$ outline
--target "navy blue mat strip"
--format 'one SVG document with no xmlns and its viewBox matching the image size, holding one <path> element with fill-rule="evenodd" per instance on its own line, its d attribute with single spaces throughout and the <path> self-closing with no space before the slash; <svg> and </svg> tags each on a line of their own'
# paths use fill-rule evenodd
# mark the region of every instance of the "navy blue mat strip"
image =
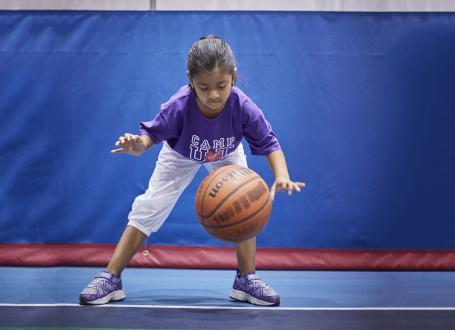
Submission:
<svg viewBox="0 0 455 330">
<path fill-rule="evenodd" d="M 230 309 L 140 308 L 79 307 L 73 306 L 39 307 L 35 306 L 31 307 L 1 306 L 0 311 L 0 327 L 82 327 L 144 329 L 232 329 L 240 328 L 245 329 L 305 329 L 309 330 L 332 329 L 352 330 L 377 329 L 410 329 L 414 330 L 427 329 L 455 329 L 455 311 L 451 310 L 311 310 Z"/>
</svg>

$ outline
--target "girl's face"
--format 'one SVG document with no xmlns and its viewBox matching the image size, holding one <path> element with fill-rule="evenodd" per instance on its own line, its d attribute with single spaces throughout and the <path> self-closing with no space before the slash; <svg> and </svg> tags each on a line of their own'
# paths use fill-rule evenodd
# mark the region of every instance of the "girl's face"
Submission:
<svg viewBox="0 0 455 330">
<path fill-rule="evenodd" d="M 196 92 L 198 105 L 202 113 L 209 118 L 215 118 L 220 113 L 221 113 L 229 97 L 233 80 L 232 74 L 225 70 L 215 67 L 212 71 L 204 73 L 200 73 L 196 75 L 191 79 L 191 83 Z"/>
</svg>

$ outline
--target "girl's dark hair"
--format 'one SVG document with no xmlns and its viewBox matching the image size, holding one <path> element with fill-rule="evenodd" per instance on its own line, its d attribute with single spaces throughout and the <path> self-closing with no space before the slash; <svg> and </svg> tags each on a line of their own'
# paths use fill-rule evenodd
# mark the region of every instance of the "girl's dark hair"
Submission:
<svg viewBox="0 0 455 330">
<path fill-rule="evenodd" d="M 201 38 L 193 44 L 188 54 L 187 61 L 187 68 L 190 79 L 199 73 L 208 72 L 212 70 L 216 67 L 227 70 L 233 77 L 233 81 L 235 81 L 236 75 L 236 67 L 233 53 L 229 45 L 223 40 L 217 36 L 210 35 Z"/>
</svg>

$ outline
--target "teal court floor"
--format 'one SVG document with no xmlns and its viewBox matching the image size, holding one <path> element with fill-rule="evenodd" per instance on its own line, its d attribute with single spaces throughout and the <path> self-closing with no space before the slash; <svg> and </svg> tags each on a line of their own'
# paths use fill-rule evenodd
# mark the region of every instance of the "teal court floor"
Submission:
<svg viewBox="0 0 455 330">
<path fill-rule="evenodd" d="M 123 285 L 127 295 L 126 300 L 101 306 L 79 306 L 78 294 L 101 268 L 65 267 L 34 268 L 20 267 L 0 267 L 0 329 L 190 329 L 347 329 L 351 330 L 388 329 L 455 329 L 455 272 L 385 272 L 307 271 L 257 271 L 258 275 L 281 295 L 281 305 L 277 307 L 259 307 L 230 300 L 229 295 L 235 272 L 231 270 L 202 270 L 127 268 L 122 275 Z"/>
</svg>

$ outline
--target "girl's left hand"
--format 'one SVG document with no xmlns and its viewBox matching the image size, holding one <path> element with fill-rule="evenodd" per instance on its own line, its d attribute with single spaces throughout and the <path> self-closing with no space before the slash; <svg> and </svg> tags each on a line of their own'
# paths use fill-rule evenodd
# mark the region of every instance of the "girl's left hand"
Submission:
<svg viewBox="0 0 455 330">
<path fill-rule="evenodd" d="M 288 191 L 288 195 L 291 195 L 294 190 L 300 193 L 301 189 L 301 188 L 305 187 L 305 183 L 303 182 L 294 182 L 289 179 L 279 178 L 277 178 L 271 188 L 271 197 L 273 201 L 274 199 L 276 190 L 277 191 Z"/>
</svg>

